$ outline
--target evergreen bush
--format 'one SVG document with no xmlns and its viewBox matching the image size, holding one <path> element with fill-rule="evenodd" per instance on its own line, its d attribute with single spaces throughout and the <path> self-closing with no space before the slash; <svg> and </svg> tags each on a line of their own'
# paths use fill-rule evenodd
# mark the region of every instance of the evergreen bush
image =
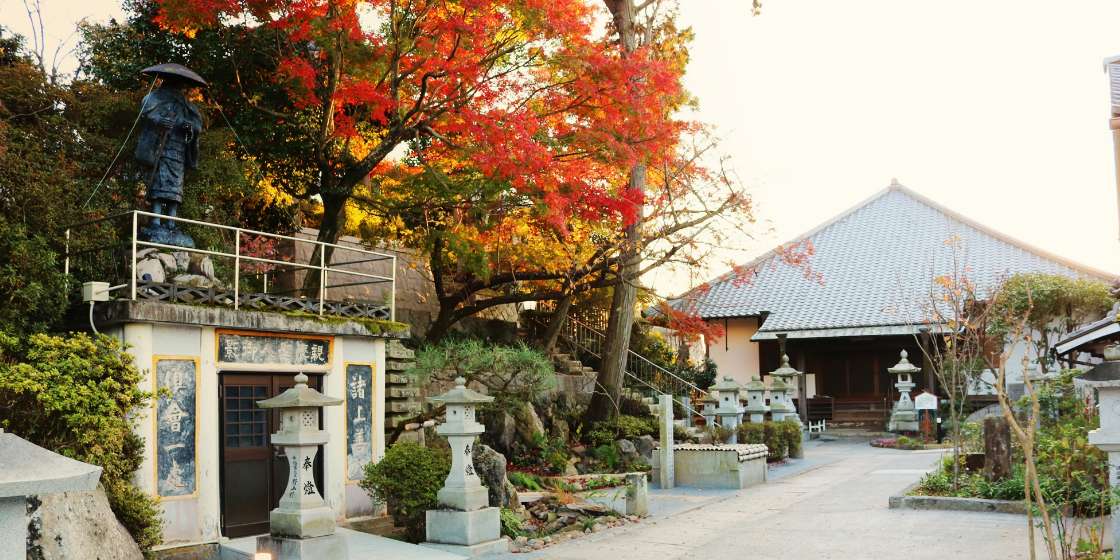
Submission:
<svg viewBox="0 0 1120 560">
<path fill-rule="evenodd" d="M 366 465 L 364 479 L 358 484 L 376 501 L 385 503 L 395 525 L 405 529 L 407 539 L 411 542 L 420 542 L 424 540 L 426 511 L 437 507 L 437 494 L 450 470 L 450 459 L 438 451 L 411 442 L 398 442 L 391 447 L 380 461 Z"/>
<path fill-rule="evenodd" d="M 101 480 L 114 513 L 143 551 L 147 551 L 161 542 L 162 524 L 155 499 L 132 485 L 132 477 L 143 461 L 144 441 L 134 433 L 129 417 L 147 406 L 151 395 L 138 389 L 141 376 L 119 342 L 109 336 L 92 336 L 82 333 L 59 336 L 35 334 L 23 339 L 0 333 L 0 424 L 7 430 L 38 445 L 66 456 L 103 467 Z"/>
</svg>

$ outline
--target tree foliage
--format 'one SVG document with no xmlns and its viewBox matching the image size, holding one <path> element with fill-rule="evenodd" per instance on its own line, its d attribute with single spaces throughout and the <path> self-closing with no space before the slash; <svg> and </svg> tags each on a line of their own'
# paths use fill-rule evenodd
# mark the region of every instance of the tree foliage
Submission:
<svg viewBox="0 0 1120 560">
<path fill-rule="evenodd" d="M 420 349 L 416 356 L 416 365 L 408 372 L 426 382 L 433 379 L 446 382 L 462 377 L 469 383 L 476 382 L 485 386 L 489 395 L 495 397 L 494 407 L 511 412 L 537 399 L 544 391 L 554 388 L 556 384 L 555 371 L 549 359 L 538 351 L 521 344 L 510 346 L 489 344 L 475 339 L 448 339 L 436 344 L 430 344 Z"/>
<path fill-rule="evenodd" d="M 129 418 L 146 407 L 151 396 L 139 389 L 141 375 L 132 364 L 132 359 L 117 340 L 110 337 L 81 334 L 58 336 L 35 334 L 23 339 L 0 333 L 0 424 L 4 429 L 41 446 L 72 458 L 103 467 L 101 479 L 113 511 L 142 549 L 147 550 L 161 541 L 162 522 L 154 499 L 131 484 L 132 476 L 143 462 L 144 442 L 134 432 Z"/>
</svg>

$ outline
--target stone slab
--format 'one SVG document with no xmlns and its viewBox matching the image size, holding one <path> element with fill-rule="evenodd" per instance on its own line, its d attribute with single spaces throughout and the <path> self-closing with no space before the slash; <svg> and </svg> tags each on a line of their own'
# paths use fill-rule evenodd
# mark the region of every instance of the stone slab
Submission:
<svg viewBox="0 0 1120 560">
<path fill-rule="evenodd" d="M 504 538 L 473 545 L 451 545 L 447 544 L 426 542 L 421 544 L 421 546 L 427 547 L 447 552 L 459 556 L 471 558 L 495 554 L 499 554 L 508 552 L 508 540 Z"/>
<path fill-rule="evenodd" d="M 972 498 L 921 496 L 896 495 L 889 497 L 888 504 L 890 509 L 931 510 L 978 512 L 1017 514 L 1026 515 L 1026 504 L 1021 501 L 997 500 Z"/>
<path fill-rule="evenodd" d="M 305 539 L 293 539 L 276 537 L 269 535 L 257 537 L 257 553 L 268 553 L 274 560 L 300 560 L 343 559 L 349 557 L 347 544 L 345 540 L 335 535 L 324 536 Z"/>
<path fill-rule="evenodd" d="M 461 556 L 397 540 L 343 528 L 337 528 L 336 536 L 346 541 L 349 556 L 340 558 L 330 558 L 330 560 L 357 560 L 388 559 L 427 560 L 461 560 Z M 257 536 L 232 539 L 221 544 L 220 560 L 252 560 L 257 547 Z"/>
<path fill-rule="evenodd" d="M 332 316 L 328 322 L 309 317 L 299 317 L 277 312 L 253 311 L 220 307 L 214 307 L 139 300 L 117 300 L 96 305 L 95 310 L 95 321 L 99 329 L 131 322 L 201 325 L 248 330 L 386 338 L 408 338 L 410 334 L 407 327 L 397 331 L 372 334 L 363 323 Z"/>
<path fill-rule="evenodd" d="M 57 454 L 10 433 L 0 432 L 0 498 L 17 497 L 73 491 L 91 491 L 95 489 L 101 473 L 101 467 L 88 464 Z"/>
<path fill-rule="evenodd" d="M 472 511 L 440 510 L 427 510 L 426 515 L 426 541 L 432 543 L 470 546 L 495 540 L 500 538 L 500 528 L 499 507 L 488 507 Z"/>
</svg>

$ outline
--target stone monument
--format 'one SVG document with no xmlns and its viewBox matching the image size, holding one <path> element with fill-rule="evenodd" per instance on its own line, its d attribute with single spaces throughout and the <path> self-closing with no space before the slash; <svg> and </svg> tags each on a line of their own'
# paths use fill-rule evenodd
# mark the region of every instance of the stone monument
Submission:
<svg viewBox="0 0 1120 560">
<path fill-rule="evenodd" d="M 714 412 L 721 426 L 731 430 L 731 434 L 727 443 L 737 444 L 737 431 L 744 411 L 740 405 L 738 395 L 742 387 L 730 377 L 724 377 L 721 381 L 712 387 L 712 393 L 718 400 L 718 406 Z"/>
<path fill-rule="evenodd" d="M 747 404 L 744 411 L 749 417 L 750 423 L 762 423 L 765 419 L 765 415 L 769 409 L 765 401 L 765 397 L 766 387 L 756 375 L 746 384 Z"/>
<path fill-rule="evenodd" d="M 73 491 L 94 491 L 101 473 L 101 468 L 65 457 L 38 446 L 0 429 L 0 558 L 7 559 L 25 558 L 28 554 L 28 508 L 27 497 Z"/>
<path fill-rule="evenodd" d="M 436 428 L 437 433 L 446 437 L 451 449 L 452 464 L 444 485 L 437 493 L 438 502 L 443 509 L 426 511 L 426 541 L 424 545 L 469 557 L 506 552 L 509 543 L 500 536 L 500 508 L 489 506 L 488 492 L 475 471 L 472 458 L 476 437 L 484 431 L 484 426 L 476 420 L 476 405 L 492 402 L 494 397 L 482 395 L 466 387 L 464 378 L 460 377 L 455 380 L 456 386 L 442 395 L 428 398 L 429 403 L 446 405 L 445 422 Z"/>
<path fill-rule="evenodd" d="M 715 424 L 715 411 L 718 406 L 719 402 L 713 393 L 714 389 L 714 385 L 709 387 L 706 394 L 699 402 L 702 403 L 702 409 L 701 414 L 705 421 L 705 425 L 710 427 Z"/>
<path fill-rule="evenodd" d="M 140 131 L 134 158 L 142 165 L 152 213 L 176 218 L 183 196 L 183 181 L 186 170 L 197 168 L 202 119 L 198 108 L 185 97 L 184 90 L 192 87 L 207 86 L 206 81 L 185 66 L 169 63 L 144 68 L 140 73 L 161 78 L 160 86 L 144 96 L 140 113 Z M 153 218 L 141 232 L 145 240 L 155 243 L 194 248 L 193 239 L 177 227 L 175 221 Z"/>
<path fill-rule="evenodd" d="M 281 447 L 288 460 L 288 474 L 286 487 L 277 508 L 270 512 L 270 535 L 258 537 L 257 553 L 269 553 L 274 560 L 333 558 L 348 558 L 346 542 L 335 534 L 335 513 L 318 492 L 314 475 L 314 464 L 320 446 L 328 442 L 328 433 L 320 428 L 319 419 L 323 407 L 341 405 L 343 400 L 325 396 L 307 385 L 308 377 L 301 372 L 295 376 L 296 385 L 276 396 L 256 403 L 260 408 L 277 409 L 282 417 L 279 431 L 271 435 L 271 444 Z"/>
<path fill-rule="evenodd" d="M 895 385 L 900 394 L 898 402 L 894 406 L 888 425 L 888 431 L 897 433 L 906 432 L 918 432 L 919 426 L 915 406 L 910 396 L 910 392 L 916 386 L 911 377 L 922 370 L 908 361 L 908 354 L 904 349 L 900 353 L 900 360 L 895 366 L 888 368 L 888 372 L 897 375 L 897 381 Z"/>
<path fill-rule="evenodd" d="M 659 398 L 660 413 L 658 420 L 660 429 L 658 454 L 659 484 L 661 489 L 670 489 L 675 487 L 676 476 L 675 471 L 675 446 L 673 425 L 673 403 L 671 395 L 661 394 Z"/>
<path fill-rule="evenodd" d="M 1092 368 L 1076 381 L 1097 389 L 1098 395 L 1098 406 L 1100 417 L 1100 427 L 1089 432 L 1088 437 L 1089 443 L 1108 453 L 1109 471 L 1109 483 L 1113 493 L 1120 485 L 1120 345 L 1114 344 L 1105 348 L 1103 353 L 1105 361 Z M 1120 535 L 1120 505 L 1113 503 L 1111 513 L 1111 523 L 1112 535 Z"/>
</svg>

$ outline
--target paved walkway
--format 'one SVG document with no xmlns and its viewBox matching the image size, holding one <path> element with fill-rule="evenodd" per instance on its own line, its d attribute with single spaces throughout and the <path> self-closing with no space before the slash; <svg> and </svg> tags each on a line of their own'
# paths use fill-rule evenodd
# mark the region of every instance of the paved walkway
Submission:
<svg viewBox="0 0 1120 560">
<path fill-rule="evenodd" d="M 834 441 L 809 443 L 804 463 L 773 468 L 771 480 L 765 485 L 722 495 L 711 494 L 680 508 L 669 508 L 642 523 L 588 536 L 529 554 L 508 555 L 503 558 L 547 560 L 607 559 L 612 560 L 711 559 L 891 559 L 896 558 L 942 560 L 947 558 L 1020 559 L 1026 556 L 1026 529 L 1024 517 L 1004 514 L 895 510 L 887 509 L 888 497 L 914 482 L 936 464 L 941 452 L 911 452 L 871 448 L 865 441 Z"/>
</svg>

